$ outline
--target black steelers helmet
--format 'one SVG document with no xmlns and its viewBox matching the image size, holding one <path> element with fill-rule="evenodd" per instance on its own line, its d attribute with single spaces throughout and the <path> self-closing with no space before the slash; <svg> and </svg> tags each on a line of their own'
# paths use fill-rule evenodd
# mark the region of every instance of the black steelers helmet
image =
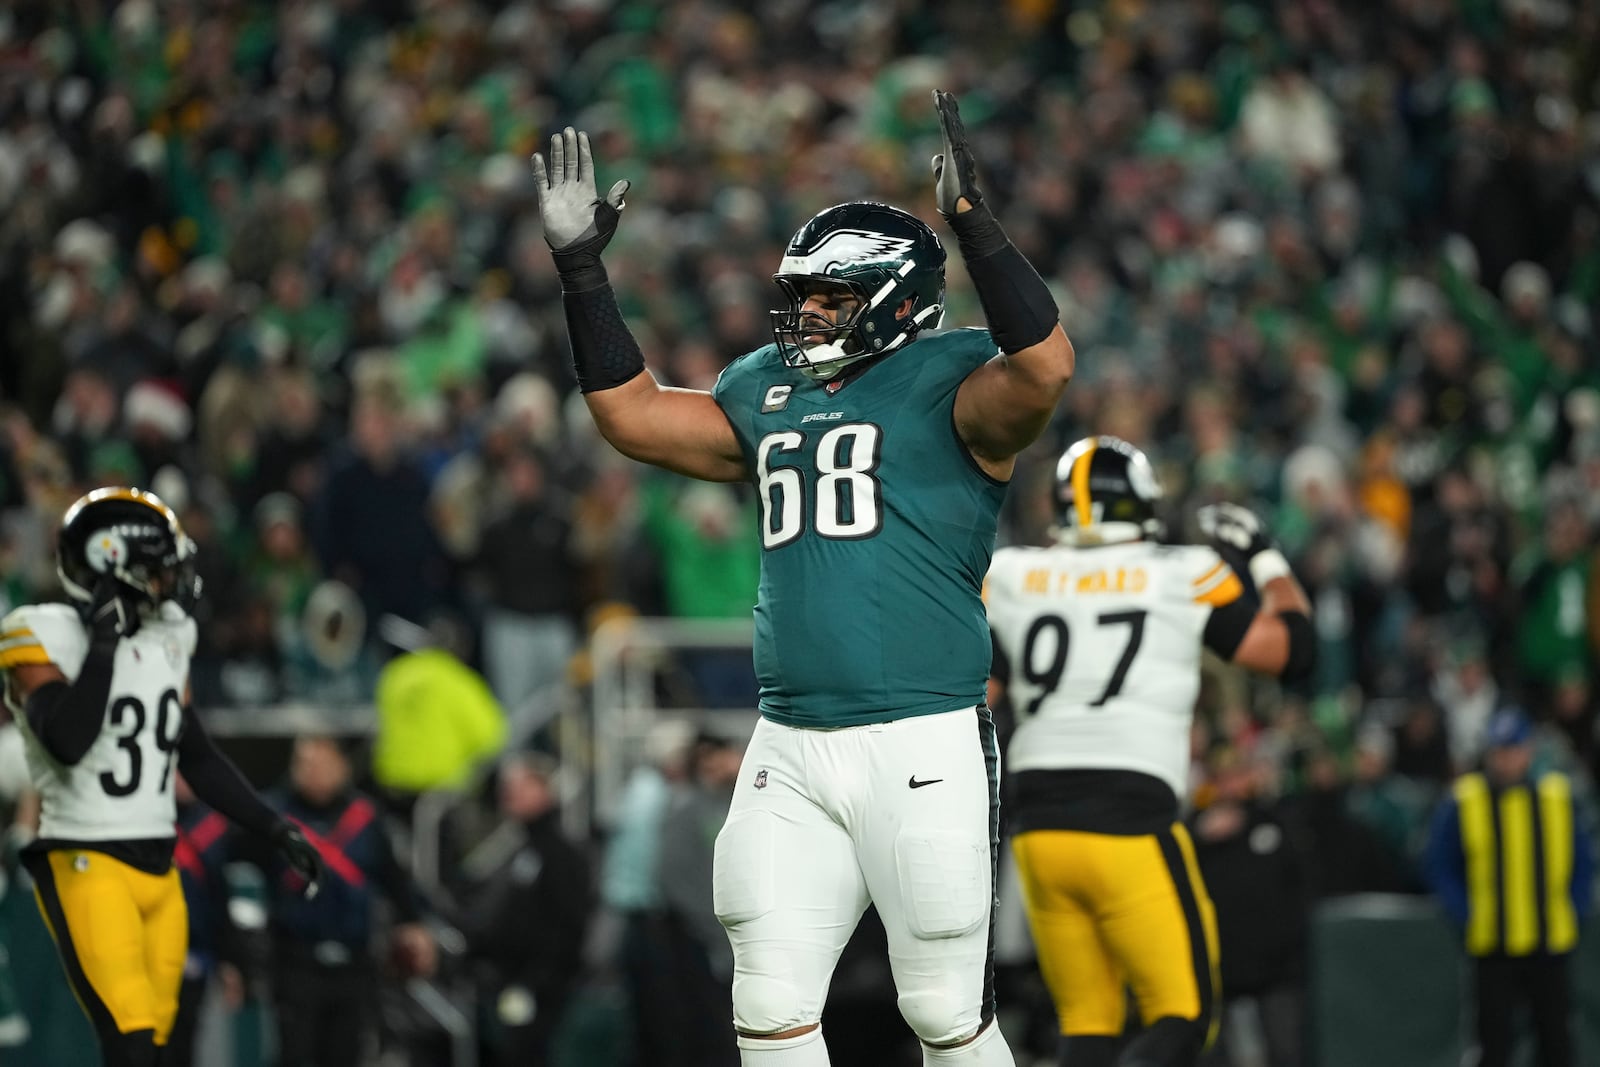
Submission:
<svg viewBox="0 0 1600 1067">
<path fill-rule="evenodd" d="M 1102 434 L 1077 441 L 1059 458 L 1054 479 L 1054 503 L 1058 538 L 1070 544 L 1087 545 L 1160 537 L 1164 528 L 1155 511 L 1163 492 L 1149 459 L 1140 449 L 1117 437 Z"/>
<path fill-rule="evenodd" d="M 901 348 L 924 329 L 937 329 L 943 317 L 946 252 L 934 231 L 914 216 L 890 205 L 866 201 L 845 203 L 820 212 L 805 224 L 790 241 L 774 279 L 786 297 L 787 307 L 771 312 L 774 338 L 786 364 L 822 381 L 833 377 L 847 366 L 862 359 Z M 855 298 L 855 312 L 837 325 L 802 311 L 809 292 L 834 290 Z M 906 299 L 913 301 L 908 316 L 896 316 Z M 816 336 L 823 339 L 806 347 L 806 339 Z"/>
<path fill-rule="evenodd" d="M 194 570 L 195 544 L 184 532 L 176 514 L 154 494 L 132 487 L 107 487 L 93 490 L 75 502 L 66 512 L 57 539 L 57 570 L 64 589 L 71 598 L 86 606 L 92 602 L 94 587 L 108 574 L 150 606 L 170 599 L 188 609 L 199 595 L 199 582 Z"/>
</svg>

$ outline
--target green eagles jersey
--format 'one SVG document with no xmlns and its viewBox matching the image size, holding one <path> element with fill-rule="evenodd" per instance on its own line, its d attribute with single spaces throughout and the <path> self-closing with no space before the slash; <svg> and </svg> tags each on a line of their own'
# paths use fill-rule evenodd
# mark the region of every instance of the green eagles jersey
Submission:
<svg viewBox="0 0 1600 1067">
<path fill-rule="evenodd" d="M 987 330 L 960 330 L 925 335 L 834 392 L 784 364 L 774 344 L 733 362 L 720 376 L 713 395 L 734 428 L 759 493 L 762 558 L 755 626 L 754 656 L 762 715 L 788 725 L 817 728 L 841 727 L 954 710 L 982 702 L 992 651 L 980 589 L 992 555 L 1005 485 L 983 474 L 956 434 L 952 404 L 961 381 L 998 351 Z"/>
</svg>

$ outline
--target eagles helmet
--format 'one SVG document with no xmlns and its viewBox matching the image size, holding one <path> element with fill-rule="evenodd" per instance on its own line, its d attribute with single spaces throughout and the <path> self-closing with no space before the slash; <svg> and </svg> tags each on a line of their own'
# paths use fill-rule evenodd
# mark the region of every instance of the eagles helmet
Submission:
<svg viewBox="0 0 1600 1067">
<path fill-rule="evenodd" d="M 188 609 L 199 596 L 199 582 L 193 565 L 197 547 L 184 531 L 176 514 L 153 493 L 129 487 L 107 487 L 93 490 L 75 502 L 66 512 L 57 539 L 57 572 L 67 594 L 86 608 L 93 601 L 93 591 L 103 575 L 111 575 L 139 600 L 152 606 L 169 599 Z"/>
<path fill-rule="evenodd" d="M 1059 458 L 1054 479 L 1054 505 L 1057 524 L 1056 537 L 1063 542 L 1082 546 L 1160 537 L 1165 529 L 1155 510 L 1163 493 L 1153 467 L 1142 450 L 1115 436 L 1103 435 L 1079 439 Z"/>
<path fill-rule="evenodd" d="M 887 204 L 859 201 L 838 205 L 821 212 L 801 227 L 789 243 L 775 278 L 789 305 L 771 313 L 774 337 L 786 364 L 820 380 L 831 379 L 852 363 L 902 347 L 924 329 L 937 329 L 943 317 L 946 254 L 936 234 L 916 217 Z M 854 297 L 858 307 L 837 326 L 818 314 L 802 311 L 809 294 L 834 291 Z M 907 299 L 911 299 L 910 313 L 901 318 L 896 313 Z M 823 340 L 807 345 L 807 339 L 820 336 Z"/>
</svg>

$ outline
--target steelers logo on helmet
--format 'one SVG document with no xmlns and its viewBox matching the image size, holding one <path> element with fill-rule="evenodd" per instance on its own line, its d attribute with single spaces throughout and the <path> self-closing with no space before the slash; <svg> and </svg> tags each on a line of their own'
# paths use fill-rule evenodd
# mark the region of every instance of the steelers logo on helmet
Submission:
<svg viewBox="0 0 1600 1067">
<path fill-rule="evenodd" d="M 127 543 L 118 531 L 111 529 L 104 529 L 89 535 L 84 548 L 85 559 L 91 571 L 97 574 L 114 574 L 126 563 L 128 556 Z"/>
<path fill-rule="evenodd" d="M 108 574 L 151 604 L 170 600 L 187 609 L 198 596 L 199 585 L 194 566 L 196 546 L 184 531 L 176 514 L 155 495 L 132 487 L 107 487 L 91 491 L 68 508 L 57 536 L 57 570 L 64 590 L 72 599 L 85 606 L 92 602 L 94 586 Z"/>
<path fill-rule="evenodd" d="M 1160 536 L 1164 528 L 1154 510 L 1163 493 L 1151 463 L 1142 451 L 1118 437 L 1102 435 L 1076 441 L 1061 457 L 1055 474 L 1056 538 L 1067 543 L 1081 545 L 1115 543 Z"/>
<path fill-rule="evenodd" d="M 945 285 L 945 252 L 936 234 L 917 218 L 893 206 L 870 202 L 850 202 L 827 209 L 809 220 L 790 240 L 774 280 L 785 295 L 787 306 L 771 312 L 774 339 L 786 364 L 819 381 L 831 380 L 853 363 L 905 347 L 923 329 L 936 329 L 942 320 Z M 806 305 L 812 296 L 822 296 L 839 310 L 832 318 Z"/>
</svg>

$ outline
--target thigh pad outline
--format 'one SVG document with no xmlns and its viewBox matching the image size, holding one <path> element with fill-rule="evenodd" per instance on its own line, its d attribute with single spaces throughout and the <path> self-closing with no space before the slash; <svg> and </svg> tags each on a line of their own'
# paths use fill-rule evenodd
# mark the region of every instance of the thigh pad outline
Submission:
<svg viewBox="0 0 1600 1067">
<path fill-rule="evenodd" d="M 713 905 L 718 919 L 727 928 L 755 920 L 772 911 L 775 905 L 774 818 L 769 812 L 752 811 L 739 814 L 727 822 L 719 833 L 715 844 L 713 872 Z"/>
<path fill-rule="evenodd" d="M 895 840 L 895 859 L 905 919 L 912 934 L 923 941 L 960 937 L 978 930 L 989 917 L 994 897 L 988 844 L 949 830 L 904 831 Z"/>
</svg>

